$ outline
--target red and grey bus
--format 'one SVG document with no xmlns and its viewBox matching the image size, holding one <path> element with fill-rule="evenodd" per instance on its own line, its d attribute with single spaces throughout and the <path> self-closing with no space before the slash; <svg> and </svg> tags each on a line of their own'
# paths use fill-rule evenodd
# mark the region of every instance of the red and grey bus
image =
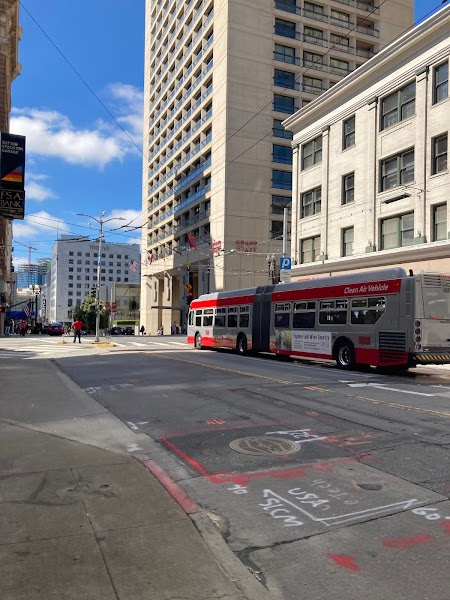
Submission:
<svg viewBox="0 0 450 600">
<path fill-rule="evenodd" d="M 349 369 L 356 365 L 368 365 L 406 368 L 420 364 L 450 364 L 450 275 L 433 273 L 407 274 L 401 267 L 381 270 L 344 275 L 202 295 L 191 303 L 188 320 L 188 341 L 196 348 L 228 348 L 243 354 L 249 352 L 296 356 L 321 360 L 334 360 L 339 368 Z"/>
</svg>

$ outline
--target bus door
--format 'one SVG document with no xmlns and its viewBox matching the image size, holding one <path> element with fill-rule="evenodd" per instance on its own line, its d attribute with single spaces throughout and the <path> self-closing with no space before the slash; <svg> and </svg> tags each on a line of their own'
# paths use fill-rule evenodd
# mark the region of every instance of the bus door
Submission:
<svg viewBox="0 0 450 600">
<path fill-rule="evenodd" d="M 270 326 L 271 308 L 272 296 L 275 286 L 271 285 L 268 286 L 261 286 L 257 287 L 254 300 L 253 308 L 252 331 L 252 350 L 256 352 L 268 352 L 270 349 Z"/>
</svg>

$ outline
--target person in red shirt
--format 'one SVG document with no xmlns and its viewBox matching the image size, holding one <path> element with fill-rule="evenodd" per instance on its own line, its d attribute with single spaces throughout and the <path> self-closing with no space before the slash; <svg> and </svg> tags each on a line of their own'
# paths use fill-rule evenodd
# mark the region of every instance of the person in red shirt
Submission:
<svg viewBox="0 0 450 600">
<path fill-rule="evenodd" d="M 74 336 L 73 343 L 75 343 L 78 336 L 78 340 L 80 344 L 81 342 L 81 330 L 84 326 L 83 322 L 78 319 L 72 324 L 72 328 L 74 332 Z"/>
</svg>

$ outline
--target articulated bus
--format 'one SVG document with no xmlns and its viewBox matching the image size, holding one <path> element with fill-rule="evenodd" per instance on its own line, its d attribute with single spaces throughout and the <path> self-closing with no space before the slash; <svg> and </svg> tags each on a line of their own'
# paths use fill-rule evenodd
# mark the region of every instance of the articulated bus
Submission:
<svg viewBox="0 0 450 600">
<path fill-rule="evenodd" d="M 191 303 L 188 320 L 188 342 L 198 349 L 207 348 L 233 349 L 239 353 L 260 352 L 322 360 L 334 360 L 340 369 L 349 369 L 357 365 L 406 368 L 420 364 L 450 364 L 450 275 L 430 273 L 408 274 L 401 267 L 337 276 L 202 295 Z"/>
</svg>

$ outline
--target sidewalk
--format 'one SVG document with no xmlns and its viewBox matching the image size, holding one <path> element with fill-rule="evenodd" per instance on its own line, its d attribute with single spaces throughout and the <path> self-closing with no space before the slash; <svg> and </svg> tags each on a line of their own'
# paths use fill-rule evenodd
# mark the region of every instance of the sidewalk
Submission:
<svg viewBox="0 0 450 600">
<path fill-rule="evenodd" d="M 19 358 L 0 363 L 0 598 L 4 600 L 160 600 L 178 599 L 207 600 L 218 598 L 229 600 L 263 600 L 269 598 L 267 591 L 234 556 L 207 515 L 197 507 L 189 517 L 141 462 L 146 462 L 167 475 L 157 465 L 162 451 L 150 439 L 147 444 L 79 388 L 47 360 L 24 361 Z M 131 454 L 129 441 L 138 438 L 139 451 L 146 450 L 140 461 Z"/>
</svg>

